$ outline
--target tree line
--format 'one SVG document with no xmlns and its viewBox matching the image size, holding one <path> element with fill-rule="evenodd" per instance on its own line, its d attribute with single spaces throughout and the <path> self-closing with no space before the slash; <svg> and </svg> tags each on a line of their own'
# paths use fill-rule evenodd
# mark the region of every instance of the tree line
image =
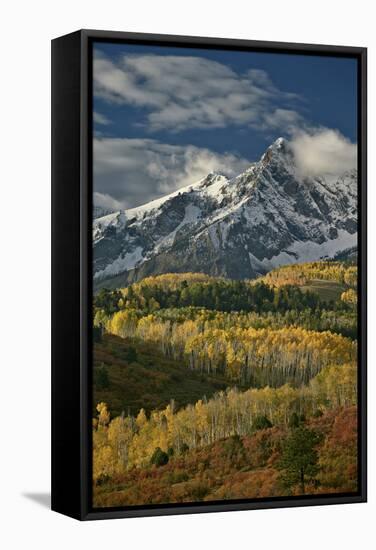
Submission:
<svg viewBox="0 0 376 550">
<path fill-rule="evenodd" d="M 97 407 L 98 415 L 93 421 L 94 481 L 96 481 L 134 467 L 149 467 L 155 459 L 155 450 L 159 449 L 168 456 L 184 454 L 187 450 L 201 448 L 220 440 L 235 436 L 251 435 L 255 430 L 268 428 L 273 425 L 293 427 L 299 425 L 299 419 L 321 415 L 324 410 L 346 407 L 357 404 L 357 372 L 355 362 L 344 365 L 330 366 L 324 369 L 307 385 L 295 389 L 288 384 L 278 388 L 250 389 L 241 393 L 235 387 L 219 393 L 209 400 L 204 399 L 177 411 L 173 400 L 162 410 L 152 411 L 149 418 L 142 408 L 136 417 L 122 415 L 112 419 L 105 403 L 99 403 Z"/>
<path fill-rule="evenodd" d="M 282 266 L 269 272 L 263 277 L 259 279 L 267 284 L 275 286 L 282 286 L 288 284 L 301 286 L 306 284 L 313 280 L 327 280 L 336 282 L 340 284 L 346 285 L 353 289 L 357 289 L 357 282 L 358 274 L 357 265 L 353 262 L 342 262 L 330 260 L 322 260 L 320 261 Z"/>
<path fill-rule="evenodd" d="M 357 351 L 357 342 L 329 331 L 321 332 L 312 331 L 299 327 L 286 327 L 278 329 L 263 328 L 257 329 L 252 327 L 244 328 L 235 324 L 218 329 L 218 318 L 208 319 L 204 317 L 180 322 L 164 320 L 153 314 L 140 317 L 137 310 L 123 310 L 114 314 L 106 323 L 106 331 L 123 338 L 132 338 L 155 344 L 165 356 L 181 361 L 188 368 L 209 374 L 222 374 L 235 383 L 260 386 L 266 385 L 279 386 L 287 381 L 295 385 L 306 383 L 322 369 L 330 364 L 342 364 L 355 360 Z"/>
<path fill-rule="evenodd" d="M 233 326 L 244 328 L 252 327 L 256 329 L 265 328 L 277 329 L 287 327 L 299 327 L 320 332 L 329 330 L 353 339 L 357 339 L 357 314 L 355 310 L 339 310 L 317 309 L 313 311 L 308 308 L 300 311 L 292 309 L 284 312 L 266 312 L 262 313 L 250 312 L 224 312 L 191 307 L 184 308 L 169 308 L 152 312 L 160 320 L 182 323 L 187 320 L 193 320 L 200 324 L 207 323 L 213 328 L 227 329 Z M 140 311 L 139 318 L 143 315 Z"/>
<path fill-rule="evenodd" d="M 186 279 L 179 277 L 180 285 L 161 286 L 156 277 L 154 282 L 149 279 L 147 283 L 132 285 L 124 289 L 113 291 L 103 288 L 94 296 L 94 307 L 103 311 L 107 316 L 123 309 L 136 309 L 152 312 L 160 309 L 171 308 L 198 307 L 225 312 L 238 311 L 263 313 L 264 312 L 284 312 L 290 310 L 301 311 L 308 308 L 312 310 L 328 308 L 326 304 L 321 302 L 317 294 L 308 291 L 304 292 L 296 286 L 290 285 L 274 288 L 262 282 L 251 284 L 246 281 L 219 279 L 188 284 Z M 345 304 L 341 305 L 345 310 Z"/>
<path fill-rule="evenodd" d="M 332 310 L 318 309 L 314 311 L 307 309 L 299 311 L 295 310 L 289 310 L 285 312 L 267 312 L 263 313 L 249 312 L 224 312 L 189 306 L 182 308 L 168 308 L 154 311 L 153 316 L 159 321 L 168 321 L 179 324 L 189 320 L 195 322 L 200 326 L 205 326 L 213 328 L 228 329 L 235 326 L 242 328 L 252 327 L 256 329 L 266 328 L 277 329 L 288 327 L 299 327 L 320 332 L 328 330 L 353 339 L 357 339 L 357 311 Z M 97 309 L 94 320 L 94 326 L 105 329 L 112 315 L 106 315 L 103 310 Z M 140 310 L 128 309 L 129 315 L 136 322 L 146 315 Z"/>
</svg>

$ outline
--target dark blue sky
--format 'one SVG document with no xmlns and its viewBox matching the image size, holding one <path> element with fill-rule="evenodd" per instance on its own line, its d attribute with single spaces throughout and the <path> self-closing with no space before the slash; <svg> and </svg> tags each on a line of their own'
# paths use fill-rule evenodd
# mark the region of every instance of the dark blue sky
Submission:
<svg viewBox="0 0 376 550">
<path fill-rule="evenodd" d="M 298 139 L 300 169 L 304 165 L 306 169 L 312 157 L 321 159 L 313 169 L 335 172 L 348 169 L 354 164 L 356 153 L 357 119 L 357 60 L 345 58 L 219 50 L 97 43 L 94 48 L 94 127 L 96 139 L 94 143 L 94 180 L 95 202 L 99 205 L 115 209 L 133 207 L 198 181 L 212 171 L 232 177 L 240 173 L 253 161 L 257 161 L 271 143 L 280 136 L 292 140 L 295 147 Z"/>
<path fill-rule="evenodd" d="M 250 69 L 260 69 L 267 72 L 276 87 L 281 90 L 297 94 L 300 98 L 291 101 L 289 107 L 298 112 L 308 124 L 336 129 L 352 141 L 356 141 L 357 129 L 357 80 L 356 76 L 357 66 L 356 59 L 267 53 L 258 53 L 197 49 L 97 43 L 94 49 L 103 53 L 116 63 L 122 56 L 133 54 L 139 55 L 144 54 L 181 56 L 184 64 L 184 56 L 204 58 L 218 62 L 229 67 L 239 75 Z M 182 144 L 191 144 L 220 152 L 233 152 L 251 160 L 257 159 L 271 142 L 284 133 L 282 129 L 255 129 L 246 124 L 242 125 L 229 123 L 224 128 L 188 128 L 178 132 L 173 132 L 169 129 L 160 129 L 152 132 L 146 127 L 140 127 L 138 123 L 150 109 L 146 107 L 111 102 L 101 97 L 94 96 L 94 110 L 105 116 L 112 122 L 109 126 L 95 125 L 95 129 L 108 136 L 132 138 L 153 138 L 165 143 Z"/>
</svg>

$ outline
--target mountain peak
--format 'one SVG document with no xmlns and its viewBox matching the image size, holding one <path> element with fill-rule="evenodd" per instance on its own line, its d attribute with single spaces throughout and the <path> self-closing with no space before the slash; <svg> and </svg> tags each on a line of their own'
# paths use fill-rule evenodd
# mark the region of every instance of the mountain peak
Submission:
<svg viewBox="0 0 376 550">
<path fill-rule="evenodd" d="M 284 138 L 283 137 L 279 137 L 269 146 L 266 152 L 267 154 L 269 150 L 270 153 L 285 154 L 289 151 L 288 141 Z"/>
<path fill-rule="evenodd" d="M 172 271 L 195 271 L 235 278 L 252 278 L 277 266 L 302 261 L 313 261 L 325 256 L 331 257 L 341 251 L 356 245 L 357 217 L 356 174 L 339 174 L 330 178 L 302 179 L 295 165 L 294 155 L 288 141 L 280 137 L 269 146 L 260 160 L 232 179 L 213 171 L 197 182 L 140 206 L 127 210 L 123 215 L 113 214 L 94 221 L 93 228 L 95 285 L 99 286 L 107 284 L 126 284 L 149 275 Z"/>
<path fill-rule="evenodd" d="M 286 144 L 286 139 L 282 137 L 278 137 L 272 144 L 270 147 L 280 149 Z"/>
<path fill-rule="evenodd" d="M 283 165 L 284 169 L 290 172 L 295 166 L 295 162 L 293 152 L 290 146 L 288 141 L 283 137 L 279 137 L 267 148 L 266 152 L 262 155 L 261 160 L 261 164 L 263 167 L 268 166 L 271 164 L 275 164 L 279 166 Z"/>
</svg>

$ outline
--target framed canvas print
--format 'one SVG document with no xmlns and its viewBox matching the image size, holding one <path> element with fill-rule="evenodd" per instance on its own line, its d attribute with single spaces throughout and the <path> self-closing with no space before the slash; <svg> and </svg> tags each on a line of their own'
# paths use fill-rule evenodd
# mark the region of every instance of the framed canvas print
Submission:
<svg viewBox="0 0 376 550">
<path fill-rule="evenodd" d="M 52 278 L 52 508 L 79 520 L 358 502 L 366 501 L 366 50 L 362 48 L 136 34 L 85 30 L 52 40 L 52 163 L 53 255 Z"/>
</svg>

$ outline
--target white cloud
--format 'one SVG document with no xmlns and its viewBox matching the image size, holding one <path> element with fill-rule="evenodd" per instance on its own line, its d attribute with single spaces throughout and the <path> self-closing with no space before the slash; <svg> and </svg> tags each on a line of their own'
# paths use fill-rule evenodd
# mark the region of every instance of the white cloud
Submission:
<svg viewBox="0 0 376 550">
<path fill-rule="evenodd" d="M 184 56 L 132 55 L 123 55 L 116 61 L 109 59 L 97 50 L 94 61 L 94 78 L 95 94 L 108 102 L 146 108 L 145 118 L 142 123 L 151 131 L 166 129 L 176 132 L 189 128 L 218 128 L 230 125 L 247 125 L 255 127 L 277 128 L 284 127 L 285 119 L 282 115 L 284 111 L 297 118 L 299 115 L 292 110 L 290 103 L 297 98 L 296 94 L 281 91 L 274 85 L 265 71 L 257 69 L 251 69 L 240 75 L 228 66 L 205 58 Z"/>
<path fill-rule="evenodd" d="M 229 176 L 234 176 L 249 166 L 249 161 L 230 153 L 220 154 L 205 148 L 201 148 L 191 145 L 186 146 L 165 144 L 153 139 L 94 138 L 94 176 L 95 204 L 112 208 L 137 206 L 197 181 L 212 171 L 219 172 Z"/>
<path fill-rule="evenodd" d="M 319 128 L 306 131 L 295 132 L 290 142 L 295 158 L 298 169 L 304 175 L 312 176 L 326 174 L 338 174 L 357 167 L 357 145 L 353 143 L 336 130 L 325 128 Z"/>
<path fill-rule="evenodd" d="M 277 108 L 270 113 L 265 115 L 265 129 L 279 129 L 284 131 L 284 133 L 290 134 L 295 132 L 298 127 L 304 125 L 304 121 L 300 114 L 295 111 L 288 109 Z"/>
<path fill-rule="evenodd" d="M 122 202 L 115 199 L 108 194 L 106 193 L 94 192 L 93 197 L 93 201 L 95 206 L 97 206 L 110 210 L 115 210 L 115 211 L 119 210 L 123 208 L 123 206 Z"/>
<path fill-rule="evenodd" d="M 93 118 L 95 123 L 103 125 L 107 125 L 111 124 L 111 121 L 104 115 L 98 112 L 94 112 L 93 114 Z"/>
</svg>

